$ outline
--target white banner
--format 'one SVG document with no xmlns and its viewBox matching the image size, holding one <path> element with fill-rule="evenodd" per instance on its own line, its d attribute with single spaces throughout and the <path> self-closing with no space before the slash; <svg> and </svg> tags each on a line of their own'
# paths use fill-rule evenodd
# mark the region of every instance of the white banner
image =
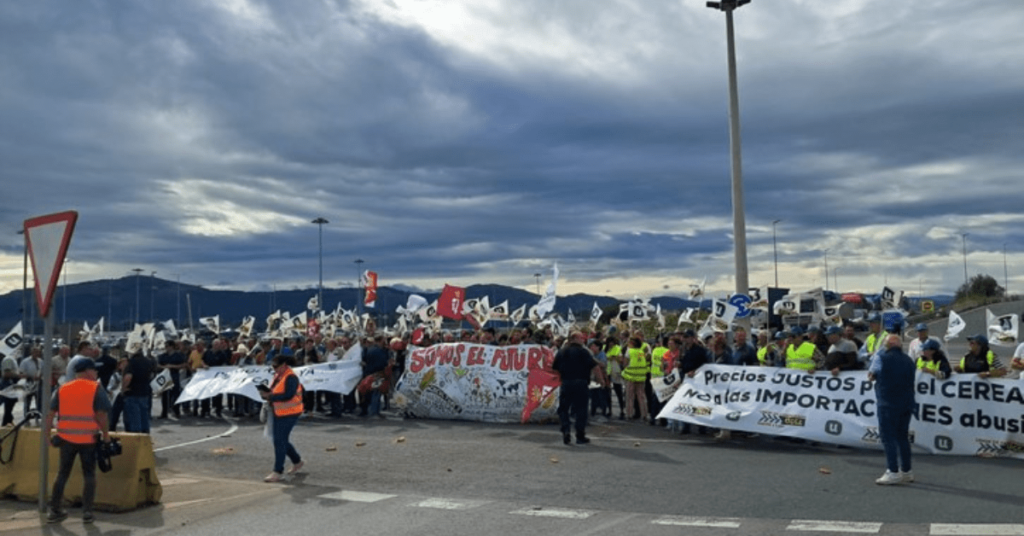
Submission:
<svg viewBox="0 0 1024 536">
<path fill-rule="evenodd" d="M 154 397 L 159 397 L 164 392 L 170 389 L 173 385 L 170 369 L 163 369 L 158 375 L 151 380 L 151 385 L 150 385 Z"/>
<path fill-rule="evenodd" d="M 273 371 L 268 365 L 242 367 L 216 367 L 198 370 L 192 377 L 175 404 L 204 399 L 223 394 L 236 394 L 261 402 L 262 400 L 256 387 L 260 384 L 269 386 L 273 378 Z M 355 388 L 362 376 L 360 361 L 337 361 L 301 367 L 296 367 L 294 371 L 306 391 L 327 391 L 348 394 Z"/>
<path fill-rule="evenodd" d="M 551 349 L 537 345 L 523 345 L 502 347 L 475 344 L 447 343 L 413 350 L 408 359 L 407 369 L 396 387 L 395 404 L 412 417 L 495 422 L 520 422 L 530 389 L 536 389 L 536 400 L 540 405 L 532 411 L 532 421 L 555 417 L 557 409 L 557 385 L 529 385 L 530 370 L 549 367 L 553 356 Z M 541 391 L 546 391 L 549 396 L 541 396 Z"/>
<path fill-rule="evenodd" d="M 658 417 L 727 429 L 794 437 L 861 448 L 880 448 L 873 383 L 867 380 L 867 371 L 842 372 L 837 376 L 825 373 L 809 374 L 798 370 L 717 365 L 704 365 L 693 378 L 687 378 Z M 973 374 L 958 374 L 943 382 L 919 371 L 915 385 L 917 407 L 911 425 L 911 442 L 915 449 L 935 454 L 993 456 L 1024 459 L 1024 381 L 1017 379 L 979 379 Z"/>
<path fill-rule="evenodd" d="M 667 375 L 660 377 L 655 376 L 651 378 L 651 387 L 659 402 L 663 403 L 671 398 L 682 384 L 680 372 L 674 371 Z"/>
</svg>

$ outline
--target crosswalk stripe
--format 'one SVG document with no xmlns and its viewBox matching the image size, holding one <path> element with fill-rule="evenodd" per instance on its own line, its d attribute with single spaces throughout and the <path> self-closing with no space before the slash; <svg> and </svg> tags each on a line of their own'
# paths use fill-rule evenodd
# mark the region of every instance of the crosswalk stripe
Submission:
<svg viewBox="0 0 1024 536">
<path fill-rule="evenodd" d="M 694 517 L 686 516 L 667 516 L 651 521 L 652 524 L 675 526 L 685 526 L 715 528 L 739 528 L 741 524 L 740 520 L 735 518 Z"/>
<path fill-rule="evenodd" d="M 485 504 L 489 501 L 458 500 L 439 498 L 430 498 L 417 503 L 413 503 L 412 506 L 424 508 L 429 508 L 447 510 L 460 510 L 474 508 Z"/>
<path fill-rule="evenodd" d="M 563 509 L 554 508 L 530 507 L 510 512 L 511 514 L 568 519 L 587 519 L 595 513 L 591 511 Z"/>
<path fill-rule="evenodd" d="M 834 521 L 812 520 L 793 520 L 785 530 L 800 531 L 831 532 L 858 533 L 878 533 L 882 527 L 882 523 L 868 522 L 850 522 Z"/>
<path fill-rule="evenodd" d="M 343 490 L 341 491 L 320 495 L 319 494 L 318 498 L 332 499 L 353 502 L 372 503 L 396 497 L 396 495 L 382 494 L 377 493 Z"/>
<path fill-rule="evenodd" d="M 930 529 L 930 535 L 935 536 L 1024 536 L 1024 524 L 931 524 Z"/>
</svg>

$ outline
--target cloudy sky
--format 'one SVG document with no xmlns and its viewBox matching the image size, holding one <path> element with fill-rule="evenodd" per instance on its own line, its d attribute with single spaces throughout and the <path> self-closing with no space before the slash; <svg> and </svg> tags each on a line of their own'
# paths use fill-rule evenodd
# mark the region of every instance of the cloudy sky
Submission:
<svg viewBox="0 0 1024 536">
<path fill-rule="evenodd" d="M 361 258 L 383 284 L 433 289 L 452 284 L 500 283 L 534 290 L 538 271 L 544 286 L 556 261 L 561 269 L 559 294 L 586 292 L 621 297 L 682 294 L 707 275 L 709 294 L 723 294 L 734 288 L 724 14 L 697 0 L 244 0 L 151 2 L 44 0 L 0 3 L 0 230 L 0 293 L 21 287 L 22 243 L 16 232 L 27 217 L 70 209 L 81 213 L 67 265 L 70 282 L 123 276 L 136 267 L 168 279 L 221 288 L 254 289 L 316 286 L 318 233 L 312 219 L 323 216 L 324 286 L 353 285 Z M 773 283 L 773 220 L 777 236 L 779 283 L 799 289 L 825 285 L 825 259 L 831 288 L 875 292 L 887 283 L 912 293 L 951 293 L 964 279 L 962 232 L 966 234 L 968 271 L 1003 278 L 1004 245 L 1012 292 L 1024 292 L 1024 194 L 1024 2 L 1003 0 L 906 2 L 886 0 L 755 0 L 735 13 L 750 284 Z"/>
</svg>

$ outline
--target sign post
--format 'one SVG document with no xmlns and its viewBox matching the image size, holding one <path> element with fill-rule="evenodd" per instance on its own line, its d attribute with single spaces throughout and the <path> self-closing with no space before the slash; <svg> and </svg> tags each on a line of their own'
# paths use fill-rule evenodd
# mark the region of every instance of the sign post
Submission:
<svg viewBox="0 0 1024 536">
<path fill-rule="evenodd" d="M 41 383 L 41 400 L 37 403 L 41 413 L 40 443 L 39 512 L 46 512 L 49 437 L 50 433 L 48 414 L 50 410 L 51 387 L 52 377 L 53 315 L 50 308 L 77 219 L 78 214 L 75 210 L 31 218 L 24 221 L 24 232 L 29 258 L 32 265 L 36 297 L 40 314 L 44 321 L 43 359 L 39 380 Z"/>
</svg>

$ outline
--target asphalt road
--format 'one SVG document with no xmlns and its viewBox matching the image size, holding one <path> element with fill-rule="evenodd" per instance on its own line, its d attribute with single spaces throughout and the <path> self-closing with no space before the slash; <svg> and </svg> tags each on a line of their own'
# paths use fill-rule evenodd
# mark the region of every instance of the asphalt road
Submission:
<svg viewBox="0 0 1024 536">
<path fill-rule="evenodd" d="M 82 526 L 77 510 L 61 527 L 44 526 L 44 534 L 309 534 L 484 534 L 494 531 L 569 534 L 831 534 L 838 530 L 882 534 L 1024 534 L 1024 484 L 1021 461 L 921 455 L 915 457 L 916 484 L 888 487 L 873 484 L 885 468 L 881 452 L 796 444 L 763 436 L 717 443 L 708 436 L 683 436 L 637 422 L 599 420 L 591 426 L 592 445 L 564 447 L 554 425 L 497 425 L 443 421 L 404 420 L 392 415 L 388 420 L 304 418 L 292 435 L 307 464 L 304 470 L 285 484 L 264 484 L 261 479 L 271 470 L 272 448 L 258 423 L 209 420 L 155 421 L 153 432 L 160 478 L 164 483 L 164 504 L 125 514 L 99 513 L 95 527 Z M 0 534 L 39 534 L 40 526 L 31 503 L 0 502 Z"/>
</svg>

